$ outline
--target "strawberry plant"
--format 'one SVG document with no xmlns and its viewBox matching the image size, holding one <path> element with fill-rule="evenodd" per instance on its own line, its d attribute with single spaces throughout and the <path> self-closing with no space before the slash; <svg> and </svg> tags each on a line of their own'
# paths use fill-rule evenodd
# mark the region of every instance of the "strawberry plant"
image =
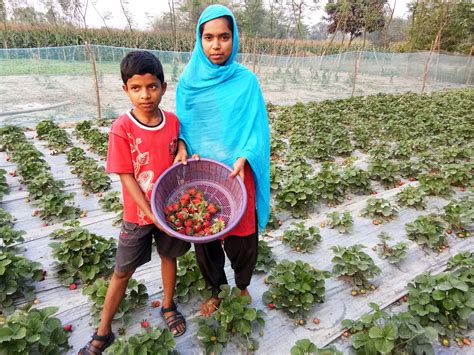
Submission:
<svg viewBox="0 0 474 355">
<path fill-rule="evenodd" d="M 351 212 L 343 212 L 341 215 L 339 212 L 335 211 L 328 214 L 327 215 L 328 220 L 327 221 L 329 227 L 337 229 L 340 233 L 348 233 L 352 231 L 353 225 L 353 219 L 350 213 Z"/>
<path fill-rule="evenodd" d="M 361 211 L 361 215 L 369 217 L 374 219 L 373 224 L 381 224 L 385 220 L 389 220 L 394 219 L 397 213 L 397 209 L 391 205 L 389 201 L 385 199 L 381 198 L 369 198 L 367 201 L 367 206 Z"/>
<path fill-rule="evenodd" d="M 269 290 L 264 292 L 262 298 L 264 303 L 268 305 L 272 308 L 281 309 L 295 319 L 297 324 L 304 324 L 304 320 L 308 317 L 309 313 L 316 302 L 323 302 L 325 294 L 325 279 L 331 276 L 329 272 L 318 270 L 309 264 L 299 260 L 293 262 L 286 260 L 282 260 L 273 268 L 266 281 L 269 286 Z"/>
<path fill-rule="evenodd" d="M 22 296 L 28 301 L 33 301 L 34 297 L 34 288 L 30 285 L 32 281 L 37 281 L 41 280 L 43 276 L 43 272 L 41 264 L 37 262 L 33 262 L 21 256 L 16 255 L 9 251 L 0 250 L 0 305 L 1 313 L 6 314 L 12 313 L 14 309 L 13 300 L 15 297 Z"/>
<path fill-rule="evenodd" d="M 86 157 L 85 151 L 82 148 L 78 147 L 73 147 L 66 153 L 68 164 L 73 165 L 74 165 L 80 161 L 83 161 Z"/>
<path fill-rule="evenodd" d="M 106 191 L 110 188 L 111 182 L 110 178 L 105 171 L 104 167 L 100 166 L 95 166 L 94 169 L 87 169 L 82 176 L 81 184 L 85 191 L 95 193 Z"/>
<path fill-rule="evenodd" d="M 328 203 L 328 205 L 333 206 L 340 203 L 344 201 L 347 188 L 347 186 L 338 167 L 336 165 L 325 163 L 323 163 L 322 170 L 315 176 L 314 181 L 314 193 L 320 198 L 325 199 Z"/>
<path fill-rule="evenodd" d="M 448 226 L 457 232 L 457 236 L 461 238 L 470 236 L 470 231 L 469 233 L 468 228 L 474 221 L 474 196 L 470 195 L 457 200 L 453 200 L 445 206 L 443 207 L 444 213 L 441 217 L 450 225 Z"/>
<path fill-rule="evenodd" d="M 281 139 L 281 137 L 276 134 L 275 134 L 271 136 L 270 149 L 270 154 L 272 158 L 280 159 L 285 153 L 288 148 L 286 143 Z"/>
<path fill-rule="evenodd" d="M 444 176 L 444 179 L 450 184 L 454 186 L 468 186 L 474 179 L 474 173 L 472 165 L 469 163 L 462 163 L 456 164 L 448 164 L 441 166 L 441 170 Z"/>
<path fill-rule="evenodd" d="M 105 354 L 125 354 L 130 355 L 153 354 L 173 354 L 176 346 L 176 343 L 170 331 L 166 329 L 161 329 L 157 327 L 146 327 L 141 333 L 125 338 L 118 338 L 105 352 Z"/>
<path fill-rule="evenodd" d="M 431 343 L 436 340 L 438 335 L 435 328 L 427 326 L 422 326 L 416 318 L 407 312 L 403 312 L 395 314 L 389 314 L 381 309 L 376 303 L 370 303 L 369 305 L 375 312 L 362 315 L 361 320 L 354 321 L 346 319 L 342 321 L 342 326 L 348 329 L 351 335 L 352 346 L 358 353 L 367 354 L 434 354 Z"/>
<path fill-rule="evenodd" d="M 281 170 L 281 169 L 275 162 L 271 161 L 270 164 L 270 186 L 271 190 L 276 191 L 280 188 L 281 185 L 283 180 L 283 176 Z"/>
<path fill-rule="evenodd" d="M 472 280 L 473 272 L 471 268 L 468 274 L 452 272 L 447 272 L 436 275 L 424 273 L 416 277 L 408 286 L 409 293 L 408 298 L 409 310 L 419 321 L 422 326 L 433 326 L 443 338 L 450 338 L 459 337 L 468 330 L 470 316 L 474 310 L 474 306 L 473 301 L 474 297 L 473 284 Z"/>
<path fill-rule="evenodd" d="M 205 299 L 211 297 L 211 292 L 207 287 L 204 279 L 197 264 L 195 252 L 189 252 L 178 258 L 178 268 L 176 278 L 176 290 L 175 294 L 179 301 L 184 303 L 189 302 L 190 299 L 198 294 Z"/>
<path fill-rule="evenodd" d="M 116 191 L 112 191 L 107 193 L 99 199 L 99 203 L 102 208 L 106 211 L 110 211 L 117 212 L 117 214 L 112 223 L 114 226 L 120 224 L 123 219 L 123 205 L 120 198 L 120 193 Z"/>
<path fill-rule="evenodd" d="M 258 242 L 258 248 L 257 259 L 255 267 L 255 272 L 268 272 L 276 263 L 276 262 L 273 256 L 272 250 L 268 243 L 264 240 L 260 239 Z"/>
<path fill-rule="evenodd" d="M 63 130 L 55 123 L 51 120 L 43 120 L 38 123 L 36 127 L 37 135 L 39 139 L 48 140 L 48 147 L 55 153 L 63 153 L 66 149 L 71 143 L 70 139 L 68 134 Z"/>
<path fill-rule="evenodd" d="M 430 173 L 421 174 L 418 176 L 419 180 L 421 189 L 422 189 L 429 195 L 446 197 L 450 196 L 452 192 L 449 181 L 439 173 L 430 172 Z"/>
<path fill-rule="evenodd" d="M 198 317 L 198 328 L 197 337 L 200 341 L 205 350 L 205 355 L 218 355 L 222 354 L 225 347 L 228 341 L 230 336 L 227 332 L 224 327 L 219 325 L 214 318 L 204 317 Z"/>
<path fill-rule="evenodd" d="M 279 190 L 276 194 L 275 198 L 280 208 L 289 210 L 293 217 L 303 217 L 307 216 L 309 207 L 316 199 L 314 192 L 313 184 L 312 180 L 307 177 L 312 171 L 311 166 L 303 160 L 298 158 L 294 160 L 290 160 L 288 165 L 284 172 L 284 178 Z M 288 159 L 292 159 L 291 155 Z"/>
<path fill-rule="evenodd" d="M 270 213 L 268 222 L 266 228 L 268 230 L 275 230 L 279 228 L 281 226 L 282 222 L 277 216 L 275 211 L 273 207 L 270 207 Z"/>
<path fill-rule="evenodd" d="M 14 222 L 14 217 L 6 210 L 2 208 L 0 208 L 0 226 L 4 226 L 6 225 L 13 226 Z"/>
<path fill-rule="evenodd" d="M 0 169 L 0 200 L 2 200 L 4 195 L 8 194 L 10 190 L 8 184 L 6 180 L 6 174 L 7 174 L 6 170 L 2 169 Z"/>
<path fill-rule="evenodd" d="M 333 274 L 337 276 L 341 276 L 345 278 L 349 278 L 354 286 L 360 288 L 360 293 L 364 294 L 366 289 L 374 289 L 368 280 L 374 277 L 381 273 L 381 269 L 375 265 L 373 260 L 369 255 L 361 250 L 365 247 L 359 243 L 350 247 L 333 246 L 331 249 L 335 255 L 332 260 L 333 266 Z"/>
<path fill-rule="evenodd" d="M 168 225 L 178 232 L 185 235 L 198 237 L 207 236 L 219 233 L 225 229 L 225 222 L 223 218 L 218 216 L 220 206 L 206 200 L 204 193 L 195 188 L 189 188 L 180 196 L 177 201 L 169 205 L 165 206 L 164 211 Z"/>
<path fill-rule="evenodd" d="M 27 307 L 17 311 L 5 319 L 7 320 L 0 324 L 0 346 L 2 354 L 60 354 L 68 351 L 68 333 L 64 330 L 60 320 L 51 316 L 58 311 L 58 307 L 48 307 L 40 309 L 33 309 Z"/>
<path fill-rule="evenodd" d="M 453 271 L 458 271 L 470 273 L 474 270 L 474 252 L 466 251 L 457 254 L 451 257 L 448 261 L 447 265 L 447 269 Z M 472 284 L 472 281 L 469 282 Z"/>
<path fill-rule="evenodd" d="M 312 251 L 317 244 L 321 241 L 321 236 L 319 233 L 319 229 L 315 227 L 306 228 L 303 221 L 298 223 L 291 224 L 296 228 L 285 230 L 283 236 L 282 242 L 298 252 L 307 252 Z"/>
<path fill-rule="evenodd" d="M 112 239 L 107 239 L 92 233 L 76 225 L 64 231 L 60 235 L 63 240 L 60 242 L 55 242 L 50 244 L 53 250 L 52 255 L 57 260 L 56 267 L 60 281 L 65 287 L 80 280 L 84 284 L 92 282 L 98 277 L 102 275 L 108 275 L 112 271 L 115 260 L 116 242 Z M 53 234 L 53 237 L 58 237 L 58 234 Z"/>
<path fill-rule="evenodd" d="M 385 159 L 374 159 L 369 165 L 368 170 L 369 176 L 370 174 L 371 179 L 379 181 L 386 187 L 393 187 L 395 184 L 395 182 L 398 178 L 398 173 L 399 171 L 398 166 L 395 162 Z"/>
<path fill-rule="evenodd" d="M 39 122 L 36 126 L 36 128 L 37 138 L 43 140 L 47 139 L 47 137 L 50 131 L 58 127 L 53 121 L 49 119 L 50 120 L 43 120 Z"/>
<path fill-rule="evenodd" d="M 75 218 L 79 214 L 79 209 L 68 202 L 73 199 L 74 193 L 60 193 L 56 195 L 52 194 L 47 194 L 42 196 L 36 203 L 40 211 L 40 217 L 46 220 L 50 220 L 54 218 L 65 219 Z"/>
<path fill-rule="evenodd" d="M 441 219 L 436 214 L 429 214 L 431 215 L 417 217 L 413 222 L 406 224 L 406 228 L 408 236 L 408 239 L 413 240 L 418 244 L 423 246 L 425 245 L 431 249 L 441 251 L 447 246 L 446 238 L 444 233 L 445 227 Z"/>
<path fill-rule="evenodd" d="M 391 238 L 386 232 L 381 232 L 378 237 L 380 239 L 380 243 L 376 245 L 376 250 L 380 258 L 387 259 L 389 263 L 394 264 L 398 263 L 403 260 L 407 256 L 407 252 L 408 246 L 405 242 L 399 242 L 393 245 L 389 245 L 388 242 Z"/>
<path fill-rule="evenodd" d="M 369 174 L 365 170 L 352 166 L 350 166 L 343 170 L 343 178 L 344 182 L 347 186 L 350 191 L 356 194 L 364 194 L 369 193 L 372 189 Z"/>
<path fill-rule="evenodd" d="M 228 285 L 222 285 L 221 290 L 218 296 L 221 301 L 219 306 L 212 316 L 220 327 L 222 327 L 227 333 L 231 333 L 235 336 L 239 336 L 245 339 L 247 349 L 250 351 L 255 351 L 259 344 L 251 337 L 254 326 L 260 329 L 263 329 L 265 322 L 264 318 L 265 314 L 262 310 L 258 310 L 249 306 L 251 302 L 249 297 L 239 295 L 241 291 L 237 287 L 232 288 Z"/>
<path fill-rule="evenodd" d="M 414 160 L 404 160 L 399 163 L 399 173 L 401 177 L 412 179 L 416 177 L 426 169 L 427 169 L 424 165 L 418 161 Z"/>
<path fill-rule="evenodd" d="M 19 231 L 14 229 L 10 224 L 4 225 L 0 225 L 0 250 L 7 248 L 13 244 L 15 244 L 23 241 L 23 237 L 21 236 L 25 234 L 25 232 L 23 231 Z"/>
<path fill-rule="evenodd" d="M 296 341 L 295 345 L 291 348 L 290 353 L 292 355 L 310 355 L 308 354 L 315 355 L 340 355 L 344 354 L 333 347 L 317 348 L 315 344 L 308 339 L 301 339 Z"/>
<path fill-rule="evenodd" d="M 114 320 L 122 320 L 123 325 L 129 324 L 132 317 L 132 312 L 136 309 L 146 304 L 148 299 L 147 289 L 144 284 L 131 278 L 128 282 L 124 298 L 123 298 L 117 311 L 114 316 Z M 97 326 L 100 320 L 102 311 L 104 304 L 107 291 L 110 281 L 103 278 L 99 278 L 85 288 L 84 287 L 83 294 L 89 296 L 89 300 L 93 303 L 90 312 L 92 324 L 93 326 Z"/>
<path fill-rule="evenodd" d="M 418 210 L 426 209 L 426 194 L 424 190 L 418 187 L 409 186 L 400 191 L 397 195 L 397 202 L 400 206 L 405 207 L 412 207 Z"/>
<path fill-rule="evenodd" d="M 99 129 L 92 127 L 92 121 L 84 121 L 76 125 L 75 134 L 80 138 L 86 141 L 91 148 L 92 151 L 103 157 L 107 157 L 108 141 L 108 136 L 106 133 L 102 133 Z"/>
</svg>

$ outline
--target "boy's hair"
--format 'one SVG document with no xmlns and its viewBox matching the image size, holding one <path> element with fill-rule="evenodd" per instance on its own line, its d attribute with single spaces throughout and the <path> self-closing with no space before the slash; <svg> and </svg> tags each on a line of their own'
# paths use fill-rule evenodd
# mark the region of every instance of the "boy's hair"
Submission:
<svg viewBox="0 0 474 355">
<path fill-rule="evenodd" d="M 234 26 L 232 17 L 228 15 L 225 15 L 221 17 L 227 21 L 227 22 L 229 30 L 233 33 L 233 26 Z M 207 21 L 200 25 L 199 30 L 200 37 L 201 36 L 202 36 L 204 29 L 205 24 L 210 21 Z M 220 18 L 219 16 L 218 18 Z"/>
<path fill-rule="evenodd" d="M 162 65 L 158 58 L 150 52 L 141 50 L 137 50 L 128 53 L 122 60 L 120 65 L 121 75 L 124 84 L 126 85 L 128 80 L 135 75 L 151 74 L 156 76 L 163 85 L 164 81 L 164 74 Z"/>
</svg>

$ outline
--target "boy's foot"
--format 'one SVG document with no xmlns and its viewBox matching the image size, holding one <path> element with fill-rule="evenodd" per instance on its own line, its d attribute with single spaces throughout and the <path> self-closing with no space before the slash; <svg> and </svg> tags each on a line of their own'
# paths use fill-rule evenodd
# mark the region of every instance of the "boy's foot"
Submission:
<svg viewBox="0 0 474 355">
<path fill-rule="evenodd" d="M 115 334 L 112 332 L 104 336 L 97 335 L 96 331 L 92 336 L 92 338 L 84 347 L 79 350 L 78 355 L 99 355 L 112 344 L 115 339 Z"/>
<path fill-rule="evenodd" d="M 176 305 L 174 303 L 169 307 L 164 307 L 161 309 L 161 313 L 167 325 L 170 332 L 176 337 L 180 336 L 185 333 L 186 329 L 186 321 L 184 317 L 177 309 Z"/>
<path fill-rule="evenodd" d="M 251 304 L 252 302 L 252 298 L 247 288 L 244 288 L 246 289 L 240 291 L 240 296 L 244 297 L 248 297 Z"/>
<path fill-rule="evenodd" d="M 217 297 L 211 297 L 211 298 L 201 305 L 201 315 L 205 317 L 209 317 L 213 314 L 212 313 L 216 311 L 220 304 L 221 300 Z"/>
</svg>

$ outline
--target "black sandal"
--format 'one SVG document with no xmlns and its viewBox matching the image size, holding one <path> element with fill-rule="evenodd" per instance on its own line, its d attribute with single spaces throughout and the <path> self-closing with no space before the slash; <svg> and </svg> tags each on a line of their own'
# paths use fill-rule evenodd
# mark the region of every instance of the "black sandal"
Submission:
<svg viewBox="0 0 474 355">
<path fill-rule="evenodd" d="M 174 304 L 170 307 L 166 308 L 161 308 L 161 314 L 167 325 L 169 330 L 174 337 L 178 337 L 184 334 L 186 330 L 186 321 L 184 317 L 177 309 L 176 305 L 173 303 Z M 178 332 L 177 327 L 182 324 L 184 325 L 184 329 L 180 332 Z M 164 314 L 169 312 L 175 312 L 175 313 L 167 317 Z M 177 331 L 177 333 L 174 333 L 173 330 Z"/>
<path fill-rule="evenodd" d="M 84 347 L 79 350 L 78 355 L 95 354 L 99 355 L 113 343 L 115 339 L 115 334 L 112 332 L 107 335 L 103 336 L 98 336 L 96 331 L 92 336 L 92 338 Z M 104 343 L 99 347 L 92 345 L 92 341 L 95 341 L 93 340 L 99 341 Z"/>
</svg>

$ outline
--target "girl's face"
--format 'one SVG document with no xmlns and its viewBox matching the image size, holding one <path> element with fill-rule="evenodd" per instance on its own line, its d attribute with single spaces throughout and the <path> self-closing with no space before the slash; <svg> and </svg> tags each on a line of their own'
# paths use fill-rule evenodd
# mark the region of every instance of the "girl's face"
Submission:
<svg viewBox="0 0 474 355">
<path fill-rule="evenodd" d="M 201 37 L 203 50 L 207 58 L 214 64 L 223 65 L 231 55 L 233 46 L 232 32 L 229 28 L 229 24 L 226 18 L 221 17 L 209 21 L 204 24 Z"/>
</svg>

